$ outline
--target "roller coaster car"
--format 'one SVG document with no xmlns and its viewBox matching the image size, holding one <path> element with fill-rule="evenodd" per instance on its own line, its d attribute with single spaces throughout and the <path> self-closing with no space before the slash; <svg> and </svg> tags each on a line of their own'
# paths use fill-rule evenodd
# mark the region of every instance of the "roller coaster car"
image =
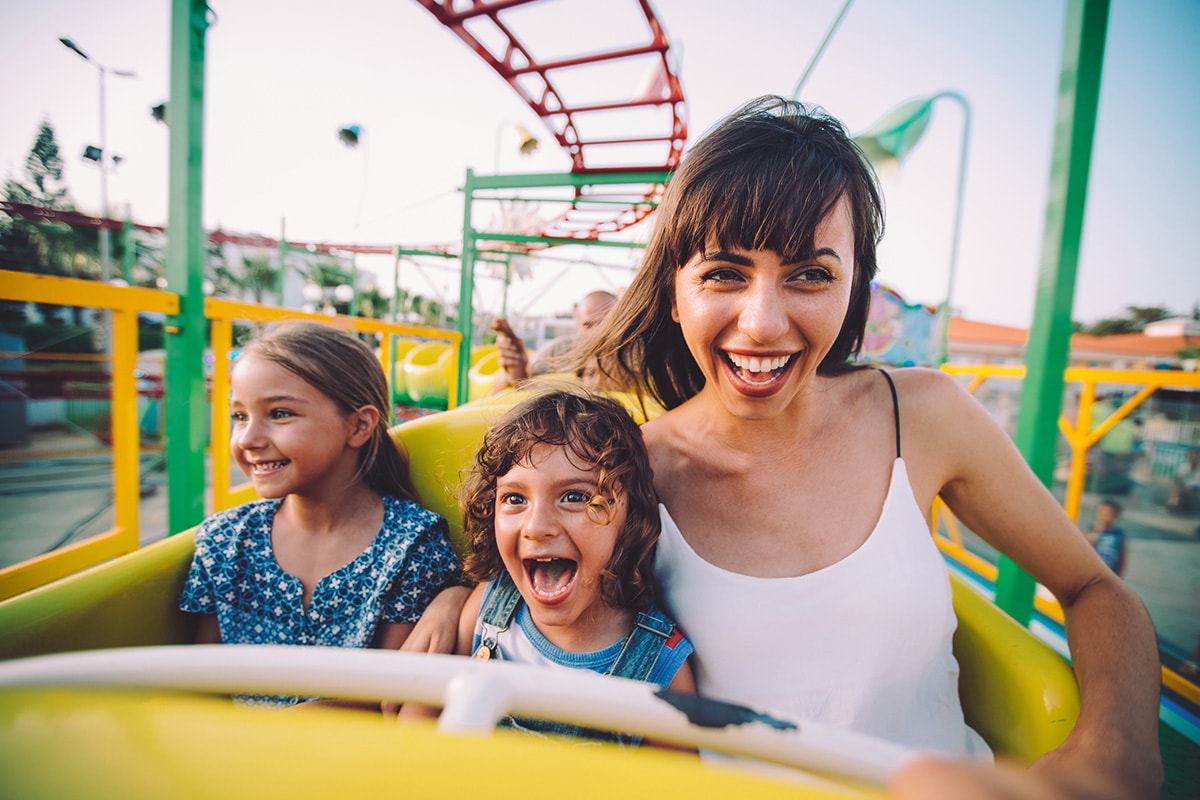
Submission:
<svg viewBox="0 0 1200 800">
<path fill-rule="evenodd" d="M 428 672 L 452 673 L 456 670 L 507 666 L 536 671 L 534 698 L 551 692 L 546 671 L 517 665 L 481 664 L 469 659 L 313 648 L 177 647 L 194 641 L 195 618 L 177 610 L 176 599 L 193 556 L 192 530 L 0 603 L 0 659 L 23 659 L 0 663 L 0 773 L 14 796 L 129 796 L 130 790 L 153 797 L 381 795 L 401 790 L 440 796 L 483 793 L 526 794 L 538 783 L 584 797 L 636 790 L 715 796 L 847 797 L 863 783 L 798 782 L 788 777 L 703 768 L 694 757 L 651 749 L 627 752 L 608 745 L 574 747 L 506 731 L 465 740 L 426 724 L 385 725 L 372 715 L 327 708 L 281 711 L 238 706 L 223 698 L 169 690 L 232 691 L 261 685 L 228 684 L 220 673 L 231 664 L 256 668 L 259 682 L 277 676 L 279 688 L 317 689 L 337 684 L 366 697 L 406 664 L 420 673 L 413 681 L 437 682 Z M 953 645 L 961 667 L 960 692 L 966 718 L 999 755 L 1029 762 L 1063 742 L 1079 714 L 1078 688 L 1064 659 L 953 575 L 954 602 L 959 624 Z M 509 393 L 399 425 L 392 435 L 410 454 L 413 479 L 423 504 L 446 516 L 460 551 L 463 542 L 455 489 L 488 427 L 510 406 L 519 393 Z M 634 682 L 582 673 L 563 677 L 568 705 L 587 701 L 571 695 L 597 693 L 580 722 L 595 721 L 624 702 L 618 695 Z M 101 660 L 70 665 L 75 672 L 104 673 L 109 655 L 121 662 L 121 679 L 61 680 L 55 677 L 54 661 L 92 657 Z M 195 675 L 180 685 L 151 676 L 159 656 L 186 661 Z M 304 683 L 330 657 L 352 665 L 333 682 Z M 703 733 L 679 741 L 708 749 L 725 745 Z M 422 688 L 404 699 L 427 699 L 455 682 L 446 677 L 436 688 Z M 635 684 L 649 709 L 661 700 L 648 684 Z M 748 734 L 732 751 L 745 755 L 756 746 Z M 34 678 L 5 678 L 22 664 Z M 638 418 L 641 411 L 629 396 L 618 396 Z M 809 747 L 806 764 L 823 756 Z M 668 721 L 666 737 L 680 726 Z M 826 775 L 848 774 L 834 767 Z M 476 728 L 491 730 L 491 719 Z"/>
</svg>

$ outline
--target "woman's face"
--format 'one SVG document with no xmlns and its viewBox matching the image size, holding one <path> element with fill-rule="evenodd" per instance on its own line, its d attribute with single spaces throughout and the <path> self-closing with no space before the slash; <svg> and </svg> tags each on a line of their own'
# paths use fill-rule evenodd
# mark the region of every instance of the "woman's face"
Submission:
<svg viewBox="0 0 1200 800">
<path fill-rule="evenodd" d="M 813 257 L 793 263 L 784 263 L 778 254 L 764 250 L 720 250 L 715 244 L 696 254 L 676 272 L 672 314 L 707 382 L 701 394 L 715 393 L 734 414 L 755 418 L 771 417 L 797 395 L 834 344 L 847 313 L 854 274 L 854 237 L 848 202 L 844 197 L 816 230 Z"/>
</svg>

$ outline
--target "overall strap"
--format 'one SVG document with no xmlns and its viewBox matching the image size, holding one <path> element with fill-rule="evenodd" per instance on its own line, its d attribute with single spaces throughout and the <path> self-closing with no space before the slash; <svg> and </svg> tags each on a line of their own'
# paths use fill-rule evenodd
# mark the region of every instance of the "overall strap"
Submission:
<svg viewBox="0 0 1200 800">
<path fill-rule="evenodd" d="M 896 455 L 897 459 L 901 457 L 900 420 L 899 411 L 898 397 L 893 379 L 886 370 L 879 370 L 887 382 L 892 396 L 895 426 Z"/>
<path fill-rule="evenodd" d="M 483 622 L 503 630 L 507 629 L 514 619 L 516 610 L 522 598 L 518 590 L 507 571 L 503 571 L 495 581 L 487 604 L 482 613 Z"/>
<path fill-rule="evenodd" d="M 655 608 L 651 609 L 638 613 L 633 629 L 608 674 L 618 677 L 624 677 L 643 681 L 647 680 L 665 643 L 674 632 L 676 626 Z"/>
<path fill-rule="evenodd" d="M 493 583 L 486 605 L 480 612 L 481 632 L 480 644 L 472 654 L 476 660 L 502 660 L 502 655 L 497 639 L 498 635 L 509 628 L 515 616 L 517 608 L 522 598 L 514 582 L 505 570 Z"/>
</svg>

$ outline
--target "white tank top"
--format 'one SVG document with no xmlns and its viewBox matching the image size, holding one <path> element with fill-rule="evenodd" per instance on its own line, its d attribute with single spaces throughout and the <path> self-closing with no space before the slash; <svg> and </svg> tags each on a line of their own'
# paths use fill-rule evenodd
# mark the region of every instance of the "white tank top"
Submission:
<svg viewBox="0 0 1200 800">
<path fill-rule="evenodd" d="M 869 734 L 903 745 L 955 755 L 991 756 L 981 737 L 965 725 L 957 690 L 959 668 L 950 648 L 956 624 L 947 569 L 914 498 L 903 459 L 897 457 L 879 520 L 867 540 L 849 556 L 821 570 L 797 577 L 759 578 L 726 571 L 702 559 L 689 547 L 664 505 L 660 507 L 663 528 L 655 560 L 665 607 L 694 645 L 693 668 L 700 693 L 768 711 L 775 711 Z"/>
</svg>

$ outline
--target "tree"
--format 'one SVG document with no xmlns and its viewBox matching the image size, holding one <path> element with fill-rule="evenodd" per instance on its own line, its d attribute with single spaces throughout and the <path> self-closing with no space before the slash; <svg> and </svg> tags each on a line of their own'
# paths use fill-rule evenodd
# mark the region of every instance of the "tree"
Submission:
<svg viewBox="0 0 1200 800">
<path fill-rule="evenodd" d="M 77 277 L 94 277 L 99 274 L 95 267 L 99 232 L 75 228 L 63 222 L 13 215 L 0 215 L 0 269 Z M 74 207 L 62 179 L 63 163 L 53 128 L 48 120 L 42 120 L 24 165 L 23 179 L 9 178 L 3 183 L 4 198 L 10 202 L 56 211 L 73 211 Z M 23 304 L 5 302 L 0 305 L 0 316 L 10 322 L 24 322 Z M 57 323 L 59 305 L 39 304 L 39 310 L 47 321 Z M 80 309 L 74 309 L 74 323 L 81 324 Z"/>
<path fill-rule="evenodd" d="M 272 263 L 272 257 L 264 254 L 251 257 L 243 257 L 243 266 L 241 280 L 241 287 L 244 291 L 248 291 L 253 295 L 255 303 L 262 304 L 264 296 L 275 291 L 277 286 L 277 269 Z"/>
<path fill-rule="evenodd" d="M 1102 319 L 1090 325 L 1082 325 L 1078 327 L 1079 332 L 1096 336 L 1104 336 L 1121 334 L 1136 333 L 1144 330 L 1148 323 L 1170 318 L 1173 314 L 1167 309 L 1162 307 L 1148 307 L 1128 306 L 1126 310 L 1126 315 L 1122 317 L 1108 318 Z"/>
</svg>

